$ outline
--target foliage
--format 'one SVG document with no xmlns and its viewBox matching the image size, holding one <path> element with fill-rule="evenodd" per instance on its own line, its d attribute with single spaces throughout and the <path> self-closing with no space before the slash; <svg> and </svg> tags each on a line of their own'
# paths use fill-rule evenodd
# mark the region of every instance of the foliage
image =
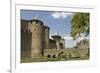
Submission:
<svg viewBox="0 0 100 73">
<path fill-rule="evenodd" d="M 89 33 L 89 28 L 90 28 L 89 24 L 90 18 L 89 19 L 90 15 L 89 13 L 75 13 L 72 18 L 71 23 L 72 23 L 71 30 L 71 36 L 75 39 L 81 36 L 81 34 L 84 34 L 86 37 Z"/>
</svg>

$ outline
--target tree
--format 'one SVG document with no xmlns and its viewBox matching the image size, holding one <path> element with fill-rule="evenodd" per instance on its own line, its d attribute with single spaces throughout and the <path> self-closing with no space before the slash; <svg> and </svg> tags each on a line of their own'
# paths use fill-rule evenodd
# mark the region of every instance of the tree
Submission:
<svg viewBox="0 0 100 73">
<path fill-rule="evenodd" d="M 89 31 L 90 27 L 89 24 L 90 18 L 90 14 L 88 13 L 75 13 L 72 18 L 71 23 L 72 23 L 71 30 L 71 36 L 75 39 L 81 36 L 81 34 L 85 34 L 83 35 L 85 36 L 89 35 Z"/>
</svg>

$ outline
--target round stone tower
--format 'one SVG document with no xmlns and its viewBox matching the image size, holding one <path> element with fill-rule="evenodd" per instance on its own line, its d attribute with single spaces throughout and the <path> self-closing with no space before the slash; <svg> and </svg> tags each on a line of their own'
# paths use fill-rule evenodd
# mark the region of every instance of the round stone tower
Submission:
<svg viewBox="0 0 100 73">
<path fill-rule="evenodd" d="M 43 53 L 43 45 L 44 37 L 43 39 L 44 35 L 44 27 L 43 22 L 38 19 L 34 19 L 30 21 L 30 30 L 32 33 L 32 41 L 31 45 L 32 43 L 31 50 L 31 54 L 32 58 L 36 58 L 34 57 L 38 58 L 36 57 L 41 57 Z"/>
</svg>

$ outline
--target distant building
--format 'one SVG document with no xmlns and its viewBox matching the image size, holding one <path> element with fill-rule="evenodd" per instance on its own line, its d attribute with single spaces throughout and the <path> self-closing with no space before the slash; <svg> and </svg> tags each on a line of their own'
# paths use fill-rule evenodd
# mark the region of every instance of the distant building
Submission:
<svg viewBox="0 0 100 73">
<path fill-rule="evenodd" d="M 89 47 L 89 40 L 85 39 L 83 40 L 81 40 L 81 41 L 77 43 L 77 48 L 82 49 L 88 49 Z"/>
</svg>

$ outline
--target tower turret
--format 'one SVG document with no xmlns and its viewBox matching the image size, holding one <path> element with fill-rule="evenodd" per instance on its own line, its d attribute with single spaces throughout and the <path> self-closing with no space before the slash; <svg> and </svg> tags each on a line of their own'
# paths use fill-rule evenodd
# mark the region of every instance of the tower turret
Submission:
<svg viewBox="0 0 100 73">
<path fill-rule="evenodd" d="M 60 42 L 61 36 L 57 35 L 53 35 L 52 38 L 56 41 L 56 45 L 57 49 L 60 49 Z"/>
</svg>

